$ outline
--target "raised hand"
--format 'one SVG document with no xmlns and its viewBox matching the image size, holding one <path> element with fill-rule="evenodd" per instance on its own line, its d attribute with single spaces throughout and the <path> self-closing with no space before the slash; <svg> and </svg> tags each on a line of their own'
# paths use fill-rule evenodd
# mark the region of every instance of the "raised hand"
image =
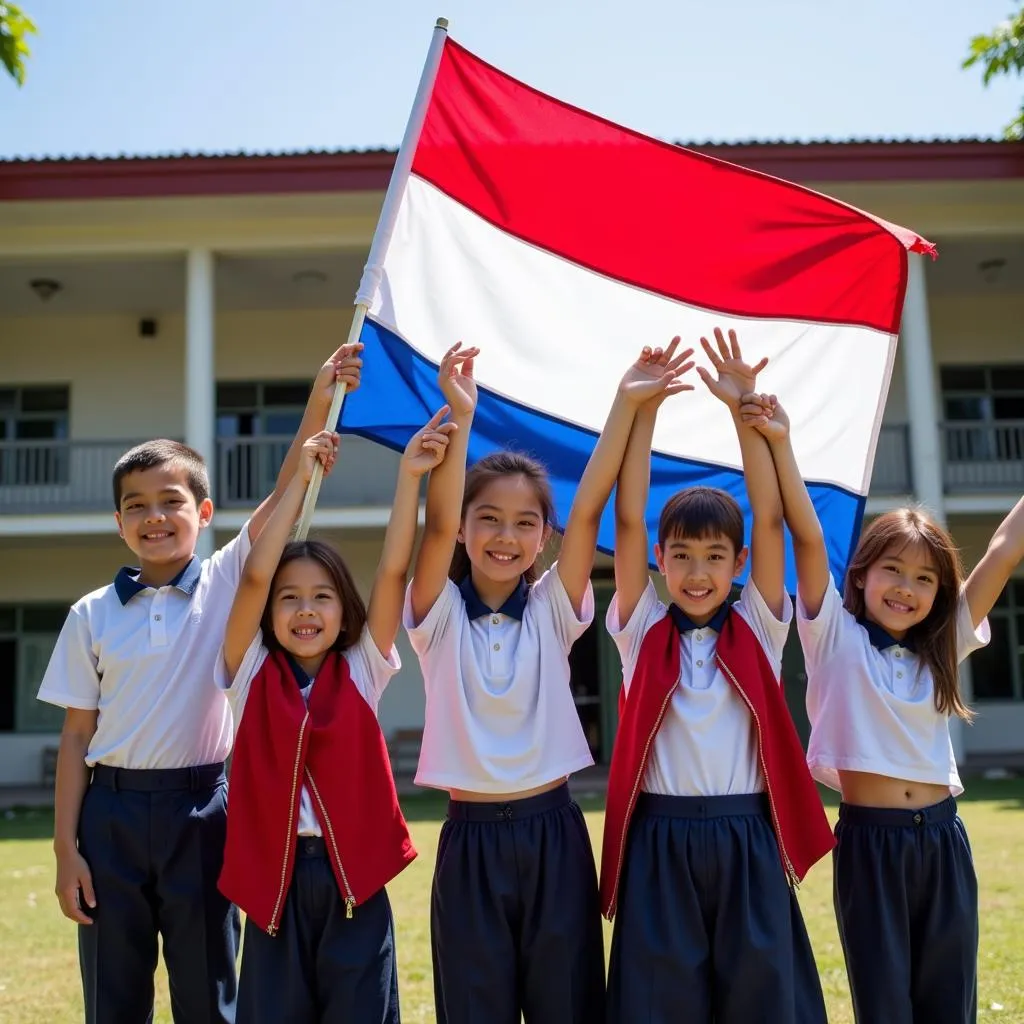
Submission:
<svg viewBox="0 0 1024 1024">
<path fill-rule="evenodd" d="M 441 422 L 449 412 L 449 405 L 444 405 L 424 427 L 413 435 L 406 447 L 402 457 L 402 466 L 414 476 L 419 477 L 427 473 L 442 462 L 447 452 L 450 435 L 459 428 L 454 422 Z"/>
<path fill-rule="evenodd" d="M 649 401 L 659 404 L 670 395 L 693 389 L 692 385 L 680 383 L 678 378 L 695 366 L 692 361 L 686 362 L 693 353 L 693 349 L 687 349 L 677 355 L 676 351 L 681 339 L 675 336 L 670 343 L 667 349 L 644 347 L 635 363 L 626 371 L 619 385 L 619 393 L 638 406 Z"/>
<path fill-rule="evenodd" d="M 751 393 L 742 396 L 739 410 L 741 423 L 754 428 L 771 442 L 783 441 L 788 435 L 790 426 L 788 416 L 774 395 Z"/>
<path fill-rule="evenodd" d="M 701 343 L 717 374 L 717 380 L 705 367 L 697 367 L 698 373 L 713 395 L 726 404 L 734 412 L 739 409 L 742 397 L 754 391 L 757 374 L 769 363 L 766 356 L 753 368 L 743 360 L 736 332 L 730 329 L 727 343 L 721 328 L 715 328 L 714 334 L 717 345 L 717 351 L 706 338 L 701 337 Z"/>
<path fill-rule="evenodd" d="M 298 472 L 307 484 L 311 480 L 315 467 L 318 462 L 323 466 L 325 476 L 330 472 L 334 465 L 337 456 L 339 440 L 338 434 L 332 431 L 323 430 L 317 433 L 303 443 L 300 455 Z"/>
<path fill-rule="evenodd" d="M 314 391 L 329 402 L 333 396 L 335 385 L 343 383 L 348 391 L 353 391 L 360 385 L 362 361 L 360 354 L 363 349 L 363 343 L 344 344 L 325 362 L 318 373 L 313 386 Z"/>
<path fill-rule="evenodd" d="M 462 348 L 462 343 L 458 342 L 447 351 L 440 364 L 438 378 L 439 384 L 453 416 L 470 416 L 474 412 L 477 401 L 477 387 L 473 376 L 474 360 L 480 351 L 477 347 Z"/>
</svg>

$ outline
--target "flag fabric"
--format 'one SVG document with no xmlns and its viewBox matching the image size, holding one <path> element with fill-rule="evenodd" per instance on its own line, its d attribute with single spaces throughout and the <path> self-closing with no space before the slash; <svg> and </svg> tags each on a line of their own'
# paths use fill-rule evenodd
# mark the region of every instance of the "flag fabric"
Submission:
<svg viewBox="0 0 1024 1024">
<path fill-rule="evenodd" d="M 362 334 L 365 370 L 362 385 L 345 403 L 339 428 L 399 449 L 443 402 L 435 379 L 440 359 L 455 340 L 482 348 L 475 365 L 480 397 L 469 449 L 470 461 L 506 446 L 532 454 L 548 467 L 562 524 L 621 377 L 643 345 L 664 346 L 677 334 L 703 358 L 698 341 L 717 325 L 736 330 L 750 364 L 769 356 L 757 389 L 777 394 L 789 413 L 796 456 L 825 532 L 833 573 L 841 578 L 859 531 L 895 350 L 907 278 L 908 251 L 933 251 L 920 236 L 808 189 L 638 134 L 532 89 L 446 38 L 413 158 L 374 285 Z M 653 543 L 659 511 L 671 493 L 694 484 L 721 487 L 736 497 L 749 520 L 739 447 L 728 411 L 693 377 L 697 390 L 667 399 L 660 411 L 654 440 L 648 519 Z M 611 502 L 598 537 L 604 551 L 615 547 Z M 796 585 L 790 555 L 786 582 Z"/>
</svg>

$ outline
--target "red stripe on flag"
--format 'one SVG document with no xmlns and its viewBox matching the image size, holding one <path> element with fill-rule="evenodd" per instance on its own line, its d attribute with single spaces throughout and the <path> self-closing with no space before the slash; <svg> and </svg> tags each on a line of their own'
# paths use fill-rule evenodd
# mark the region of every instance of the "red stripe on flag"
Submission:
<svg viewBox="0 0 1024 1024">
<path fill-rule="evenodd" d="M 605 275 L 691 304 L 736 315 L 857 324 L 890 332 L 897 332 L 906 282 L 905 247 L 926 252 L 929 245 L 912 232 L 883 224 L 854 208 L 790 183 L 643 136 L 545 95 L 499 71 L 449 39 L 445 48 L 412 171 L 506 232 Z"/>
</svg>

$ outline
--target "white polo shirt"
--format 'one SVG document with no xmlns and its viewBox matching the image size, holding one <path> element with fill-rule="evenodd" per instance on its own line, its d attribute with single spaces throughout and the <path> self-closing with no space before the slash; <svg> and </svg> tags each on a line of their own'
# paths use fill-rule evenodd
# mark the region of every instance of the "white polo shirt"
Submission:
<svg viewBox="0 0 1024 1024">
<path fill-rule="evenodd" d="M 681 635 L 680 677 L 652 746 L 640 789 L 647 793 L 678 796 L 713 796 L 763 792 L 764 784 L 758 756 L 756 727 L 746 702 L 718 667 L 715 656 L 718 632 L 709 625 L 684 631 Z M 607 614 L 607 628 L 622 658 L 624 685 L 628 692 L 646 632 L 670 612 L 659 598 L 651 580 L 626 625 L 620 625 L 617 600 L 614 596 Z M 732 608 L 750 626 L 779 679 L 783 651 L 792 619 L 792 603 L 787 595 L 781 621 L 773 615 L 750 578 Z"/>
<path fill-rule="evenodd" d="M 416 783 L 421 786 L 498 794 L 516 792 L 539 787 L 594 763 L 572 696 L 568 656 L 573 644 L 594 619 L 593 591 L 589 584 L 578 619 L 554 565 L 527 591 L 524 583 L 500 611 L 490 612 L 469 587 L 470 612 L 461 588 L 449 580 L 421 624 L 414 624 L 408 590 L 403 618 L 413 648 L 419 658 L 426 690 L 426 713 Z"/>
<path fill-rule="evenodd" d="M 963 793 L 949 731 L 949 717 L 936 711 L 932 673 L 911 649 L 894 641 L 878 626 L 861 623 L 843 607 L 841 596 L 831 579 L 817 617 L 810 619 L 800 601 L 797 606 L 798 630 L 804 653 L 808 683 L 806 702 L 812 730 L 806 759 L 815 779 L 839 791 L 839 770 L 870 773 L 907 781 L 949 786 L 953 797 Z M 958 663 L 991 640 L 987 618 L 975 630 L 966 600 L 961 592 L 956 615 Z"/>
<path fill-rule="evenodd" d="M 174 583 L 155 588 L 137 582 L 138 570 L 121 569 L 114 583 L 84 596 L 72 606 L 41 683 L 38 699 L 66 708 L 99 710 L 97 728 L 86 754 L 86 763 L 133 769 L 181 768 L 224 761 L 231 749 L 231 714 L 224 691 L 216 685 L 215 674 L 227 620 L 250 544 L 247 523 L 237 536 L 205 562 L 195 558 Z"/>
<path fill-rule="evenodd" d="M 344 652 L 352 682 L 376 716 L 380 698 L 390 680 L 402 668 L 398 652 L 393 646 L 388 658 L 383 658 L 365 625 L 358 641 Z M 263 642 L 263 633 L 259 631 L 248 648 L 232 682 L 228 681 L 222 655 L 218 661 L 216 677 L 218 685 L 226 690 L 234 719 L 234 734 L 237 735 L 252 682 L 270 652 Z M 297 830 L 299 835 L 318 836 L 322 833 L 307 786 L 302 785 Z M 290 662 L 298 687 L 300 674 L 304 683 L 299 689 L 307 705 L 314 683 L 295 662 Z"/>
</svg>

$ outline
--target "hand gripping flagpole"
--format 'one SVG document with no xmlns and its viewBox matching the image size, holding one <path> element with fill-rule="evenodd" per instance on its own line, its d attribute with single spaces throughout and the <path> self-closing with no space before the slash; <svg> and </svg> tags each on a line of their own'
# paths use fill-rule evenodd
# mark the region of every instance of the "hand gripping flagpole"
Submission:
<svg viewBox="0 0 1024 1024">
<path fill-rule="evenodd" d="M 383 263 L 393 232 L 430 100 L 447 34 L 448 19 L 438 18 L 435 27 L 413 105 L 385 196 L 380 216 L 356 297 L 355 307 L 347 341 L 352 344 L 358 341 L 368 309 L 375 298 L 382 276 Z M 295 534 L 296 539 L 304 540 L 308 533 L 323 477 L 323 467 L 318 461 L 307 489 Z M 344 383 L 335 387 L 325 429 L 336 430 L 346 391 Z"/>
</svg>

